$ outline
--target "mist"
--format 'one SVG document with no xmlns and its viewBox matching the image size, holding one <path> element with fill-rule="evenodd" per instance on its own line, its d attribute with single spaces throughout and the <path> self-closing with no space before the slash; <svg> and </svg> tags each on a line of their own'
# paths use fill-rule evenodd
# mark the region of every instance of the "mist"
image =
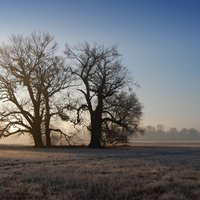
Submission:
<svg viewBox="0 0 200 200">
<path fill-rule="evenodd" d="M 156 126 L 158 127 L 150 126 L 150 125 L 145 127 L 145 133 L 143 136 L 139 135 L 138 136 L 137 138 L 133 138 L 133 140 L 149 141 L 188 141 L 188 140 L 190 141 L 195 140 L 193 141 L 200 140 L 200 133 L 197 129 L 193 128 L 187 129 L 188 128 L 183 128 L 180 130 L 179 130 L 175 127 L 170 128 L 169 130 L 165 130 L 164 127 L 164 125 L 160 124 Z"/>
</svg>

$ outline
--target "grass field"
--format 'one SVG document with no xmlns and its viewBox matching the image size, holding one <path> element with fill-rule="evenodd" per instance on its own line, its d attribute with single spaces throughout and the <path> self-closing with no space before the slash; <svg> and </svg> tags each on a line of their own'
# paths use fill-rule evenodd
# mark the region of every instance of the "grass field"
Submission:
<svg viewBox="0 0 200 200">
<path fill-rule="evenodd" d="M 71 200 L 76 199 L 111 200 L 124 199 L 131 200 L 148 199 L 174 200 L 178 199 L 183 200 L 196 199 L 200 199 L 200 147 L 197 145 L 182 145 L 140 144 L 136 143 L 134 147 L 124 147 L 101 149 L 75 148 L 36 149 L 29 146 L 16 146 L 0 145 L 0 199 L 39 199 L 57 200 L 62 199 Z"/>
</svg>

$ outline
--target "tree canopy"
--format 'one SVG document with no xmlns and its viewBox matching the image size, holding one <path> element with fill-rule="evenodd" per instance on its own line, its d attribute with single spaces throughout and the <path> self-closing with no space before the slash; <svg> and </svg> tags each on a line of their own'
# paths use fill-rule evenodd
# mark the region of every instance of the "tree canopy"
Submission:
<svg viewBox="0 0 200 200">
<path fill-rule="evenodd" d="M 39 33 L 33 32 L 29 37 L 25 37 L 22 35 L 12 35 L 9 39 L 9 43 L 7 44 L 3 43 L 0 47 L 0 99 L 3 103 L 4 106 L 0 114 L 0 120 L 5 123 L 5 127 L 2 130 L 2 136 L 6 137 L 15 134 L 30 133 L 34 140 L 35 146 L 40 147 L 44 146 L 42 139 L 42 134 L 45 134 L 46 138 L 46 146 L 51 146 L 50 131 L 50 121 L 52 116 L 57 113 L 54 99 L 56 94 L 70 86 L 71 79 L 69 74 L 70 70 L 66 66 L 63 58 L 56 55 L 58 45 L 53 36 L 47 33 Z"/>
<path fill-rule="evenodd" d="M 111 135 L 113 140 L 117 141 L 114 135 L 122 133 L 122 130 L 126 130 L 126 135 L 128 136 L 138 133 L 144 133 L 144 130 L 140 126 L 140 122 L 142 114 L 142 106 L 135 94 L 132 92 L 133 86 L 136 86 L 127 68 L 123 66 L 116 46 L 109 48 L 105 48 L 103 44 L 99 46 L 95 44 L 92 48 L 87 42 L 73 47 L 66 45 L 65 53 L 68 59 L 72 60 L 71 64 L 72 72 L 76 77 L 76 80 L 79 81 L 79 86 L 77 89 L 83 97 L 83 99 L 79 101 L 79 107 L 77 107 L 78 117 L 81 111 L 88 111 L 90 118 L 90 122 L 87 127 L 91 134 L 91 140 L 89 146 L 92 147 L 101 147 L 102 143 L 111 142 Z"/>
<path fill-rule="evenodd" d="M 11 135 L 28 133 L 32 136 L 36 147 L 51 146 L 51 132 L 58 132 L 66 137 L 68 136 L 52 123 L 52 116 L 60 116 L 63 120 L 73 122 L 76 126 L 84 123 L 91 135 L 90 147 L 101 147 L 103 144 L 123 141 L 127 141 L 129 137 L 138 133 L 144 134 L 144 130 L 140 125 L 143 107 L 133 91 L 133 87 L 137 86 L 127 68 L 122 65 L 121 58 L 116 46 L 107 48 L 102 45 L 98 45 L 90 46 L 87 42 L 73 47 L 66 45 L 63 56 L 58 54 L 58 44 L 50 33 L 32 32 L 31 36 L 15 35 L 11 35 L 8 42 L 0 44 L 0 100 L 2 104 L 0 111 L 0 120 L 4 125 L 1 129 L 0 137 L 7 137 Z M 74 119 L 69 112 L 76 111 L 76 116 Z M 89 118 L 89 123 L 87 124 L 83 114 Z"/>
</svg>

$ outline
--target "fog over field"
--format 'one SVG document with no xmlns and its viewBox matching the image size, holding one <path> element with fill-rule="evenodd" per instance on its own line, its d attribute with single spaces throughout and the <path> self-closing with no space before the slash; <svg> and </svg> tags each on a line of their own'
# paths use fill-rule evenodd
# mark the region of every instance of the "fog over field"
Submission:
<svg viewBox="0 0 200 200">
<path fill-rule="evenodd" d="M 136 136 L 132 136 L 129 141 L 131 144 L 129 145 L 134 145 L 138 143 L 148 144 L 155 143 L 159 144 L 168 143 L 168 145 L 173 145 L 171 144 L 177 145 L 179 146 L 183 144 L 188 146 L 198 144 L 196 145 L 200 144 L 200 133 L 197 129 L 193 128 L 189 129 L 184 128 L 180 130 L 175 129 L 177 128 L 172 128 L 168 130 L 157 130 L 155 127 L 151 126 L 147 126 L 144 135 L 139 134 L 135 137 Z M 1 144 L 22 145 L 34 146 L 32 145 L 34 145 L 33 141 L 30 136 L 26 135 L 21 135 L 20 137 L 18 136 L 12 136 L 5 138 L 1 138 L 0 143 Z M 90 136 L 88 132 L 81 132 L 83 133 L 78 133 L 77 138 L 78 136 L 79 140 L 74 142 L 78 142 L 80 144 L 89 144 L 90 138 Z M 62 145 L 62 141 L 58 141 L 57 145 Z"/>
<path fill-rule="evenodd" d="M 115 148 L 91 149 L 85 147 L 79 148 L 62 148 L 40 149 L 24 146 L 14 146 L 0 145 L 0 183 L 1 187 L 0 194 L 0 199 L 69 199 L 97 199 L 135 199 L 182 199 L 189 200 L 198 199 L 200 195 L 200 161 L 199 157 L 200 153 L 200 146 L 196 145 L 174 147 L 174 145 L 168 146 L 169 144 L 156 145 L 155 143 L 150 145 L 140 145 L 135 143 L 135 147 L 131 147 L 127 146 Z"/>
</svg>

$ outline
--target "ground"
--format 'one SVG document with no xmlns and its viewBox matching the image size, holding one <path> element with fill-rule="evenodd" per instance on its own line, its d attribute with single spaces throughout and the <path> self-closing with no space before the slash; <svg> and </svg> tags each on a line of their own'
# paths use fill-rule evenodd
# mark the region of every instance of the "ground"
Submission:
<svg viewBox="0 0 200 200">
<path fill-rule="evenodd" d="M 16 146 L 0 145 L 0 183 L 1 187 L 0 194 L 0 199 L 43 199 L 54 200 L 65 199 L 70 200 L 77 199 L 93 199 L 97 200 L 104 199 L 114 200 L 118 199 L 137 200 L 142 199 L 146 200 L 151 199 L 172 200 L 179 199 L 186 200 L 200 199 L 200 146 L 195 144 L 189 145 L 182 145 L 178 144 L 170 145 L 159 144 L 155 145 L 143 144 L 141 145 L 137 143 L 131 147 L 127 146 L 115 148 L 96 149 L 80 148 L 66 148 L 38 149 L 28 146 Z"/>
</svg>

